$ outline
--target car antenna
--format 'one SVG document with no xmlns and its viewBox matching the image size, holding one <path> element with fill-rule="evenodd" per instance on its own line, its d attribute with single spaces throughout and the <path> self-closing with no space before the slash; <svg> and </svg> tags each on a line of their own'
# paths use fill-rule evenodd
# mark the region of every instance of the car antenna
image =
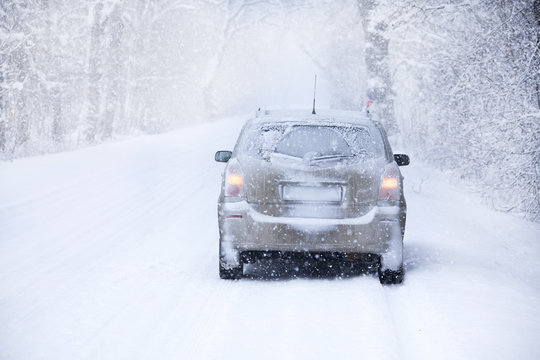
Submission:
<svg viewBox="0 0 540 360">
<path fill-rule="evenodd" d="M 312 114 L 316 114 L 315 108 L 316 90 L 317 76 L 315 73 L 314 89 L 313 105 Z"/>
</svg>

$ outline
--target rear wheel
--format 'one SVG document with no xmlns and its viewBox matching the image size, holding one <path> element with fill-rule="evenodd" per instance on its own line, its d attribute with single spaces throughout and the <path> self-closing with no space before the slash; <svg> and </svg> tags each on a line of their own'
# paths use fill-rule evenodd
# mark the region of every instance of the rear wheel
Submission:
<svg viewBox="0 0 540 360">
<path fill-rule="evenodd" d="M 382 270 L 380 267 L 378 271 L 379 280 L 381 284 L 386 285 L 399 284 L 403 282 L 404 278 L 404 271 L 403 267 L 402 267 L 397 270 L 392 270 L 388 269 Z"/>
<path fill-rule="evenodd" d="M 229 279 L 233 280 L 242 278 L 243 272 L 243 265 L 244 264 L 240 263 L 240 266 L 229 268 L 224 268 L 220 262 L 219 267 L 219 274 L 221 279 Z"/>
<path fill-rule="evenodd" d="M 236 259 L 235 263 L 238 265 L 234 266 L 228 265 L 232 259 L 228 259 L 229 261 L 226 259 L 231 257 L 229 256 L 227 257 L 223 250 L 221 237 L 220 239 L 219 244 L 219 252 L 220 256 L 219 261 L 219 275 L 221 279 L 228 279 L 233 280 L 242 278 L 243 272 L 243 265 L 242 261 L 237 261 L 241 259 Z M 222 266 L 225 264 L 226 266 Z"/>
</svg>

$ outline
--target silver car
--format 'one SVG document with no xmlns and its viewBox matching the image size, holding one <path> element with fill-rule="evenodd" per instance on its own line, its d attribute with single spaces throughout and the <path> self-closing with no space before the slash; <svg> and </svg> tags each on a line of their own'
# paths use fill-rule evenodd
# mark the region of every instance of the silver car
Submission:
<svg viewBox="0 0 540 360">
<path fill-rule="evenodd" d="M 408 155 L 393 154 L 384 129 L 367 114 L 347 111 L 320 111 L 315 115 L 308 112 L 259 111 L 256 117 L 246 122 L 237 141 L 234 151 L 217 151 L 215 161 L 227 163 L 223 173 L 221 191 L 218 202 L 219 242 L 219 277 L 226 279 L 237 279 L 243 277 L 243 265 L 266 257 L 287 254 L 311 254 L 337 256 L 345 260 L 376 262 L 381 284 L 400 284 L 404 279 L 403 260 L 403 239 L 406 216 L 406 202 L 403 194 L 402 177 L 398 166 L 409 165 Z"/>
</svg>

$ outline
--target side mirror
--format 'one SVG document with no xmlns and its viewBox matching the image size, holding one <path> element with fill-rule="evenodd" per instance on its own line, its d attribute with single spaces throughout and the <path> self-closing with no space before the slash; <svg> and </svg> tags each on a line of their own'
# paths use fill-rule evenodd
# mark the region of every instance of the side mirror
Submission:
<svg viewBox="0 0 540 360">
<path fill-rule="evenodd" d="M 394 159 L 398 166 L 404 166 L 409 165 L 410 161 L 409 156 L 405 154 L 394 154 Z"/>
<path fill-rule="evenodd" d="M 228 162 L 232 156 L 232 152 L 230 151 L 217 151 L 215 155 L 215 161 L 220 162 Z"/>
</svg>

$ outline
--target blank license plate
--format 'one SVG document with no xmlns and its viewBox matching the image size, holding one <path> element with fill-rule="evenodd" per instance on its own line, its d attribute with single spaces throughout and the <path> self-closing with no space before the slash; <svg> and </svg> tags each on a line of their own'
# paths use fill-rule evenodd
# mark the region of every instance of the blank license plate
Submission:
<svg viewBox="0 0 540 360">
<path fill-rule="evenodd" d="M 292 185 L 284 185 L 282 189 L 282 198 L 286 201 L 297 201 L 320 202 L 340 202 L 342 199 L 342 186 L 314 186 Z"/>
</svg>

